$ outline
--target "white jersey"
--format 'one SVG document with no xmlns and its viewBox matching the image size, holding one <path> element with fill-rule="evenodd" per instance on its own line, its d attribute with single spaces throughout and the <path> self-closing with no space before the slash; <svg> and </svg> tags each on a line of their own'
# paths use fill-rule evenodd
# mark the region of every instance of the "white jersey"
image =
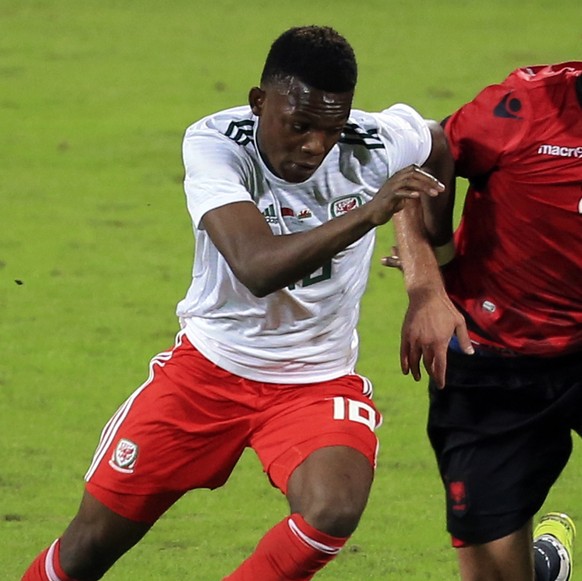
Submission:
<svg viewBox="0 0 582 581">
<path fill-rule="evenodd" d="M 178 304 L 177 314 L 188 338 L 199 351 L 218 366 L 243 377 L 259 381 L 298 384 L 329 380 L 354 371 L 358 350 L 357 326 L 361 298 L 367 283 L 375 233 L 371 231 L 303 280 L 261 298 L 255 297 L 236 277 L 203 228 L 201 220 L 208 211 L 232 202 L 249 201 L 257 205 L 275 235 L 283 235 L 312 229 L 371 200 L 386 179 L 399 170 L 414 163 L 422 166 L 431 152 L 431 137 L 427 124 L 416 111 L 405 105 L 397 104 L 378 114 L 353 110 L 340 139 L 314 174 L 303 183 L 289 183 L 275 176 L 263 162 L 256 145 L 256 132 L 259 121 L 248 106 L 229 109 L 204 118 L 187 129 L 183 146 L 187 206 L 193 221 L 196 245 L 192 282 L 185 298 Z"/>
</svg>

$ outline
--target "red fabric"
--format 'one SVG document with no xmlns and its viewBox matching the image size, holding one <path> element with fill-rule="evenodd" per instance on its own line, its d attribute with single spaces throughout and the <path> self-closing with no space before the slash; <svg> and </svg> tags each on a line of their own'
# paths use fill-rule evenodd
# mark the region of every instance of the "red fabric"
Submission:
<svg viewBox="0 0 582 581">
<path fill-rule="evenodd" d="M 60 548 L 60 540 L 57 540 L 53 545 L 42 552 L 33 562 L 24 574 L 21 581 L 76 581 L 75 579 L 67 575 L 61 567 L 59 558 Z M 51 571 L 51 578 L 47 574 L 47 570 Z M 57 579 L 53 578 L 55 574 Z"/>
<path fill-rule="evenodd" d="M 45 562 L 48 551 L 48 548 L 39 554 L 36 558 L 31 564 L 22 577 L 21 581 L 51 581 L 46 574 L 45 567 Z"/>
<path fill-rule="evenodd" d="M 443 270 L 451 299 L 467 314 L 476 341 L 525 354 L 551 356 L 578 351 L 582 348 L 582 306 L 578 273 L 582 271 L 582 125 L 580 121 L 582 110 L 576 91 L 576 80 L 582 73 L 582 63 L 566 63 L 559 65 L 518 69 L 500 84 L 489 86 L 450 117 L 445 126 L 455 159 L 457 174 L 470 180 L 462 221 L 455 235 L 457 258 Z"/>
<path fill-rule="evenodd" d="M 301 581 L 308 581 L 321 569 L 336 556 L 348 539 L 335 537 L 326 534 L 312 527 L 298 514 L 294 514 L 279 523 L 268 532 L 258 544 L 253 554 L 246 560 L 230 575 L 222 581 L 284 581 L 288 580 Z"/>
<path fill-rule="evenodd" d="M 289 475 L 312 451 L 325 446 L 348 446 L 362 452 L 374 466 L 378 441 L 373 430 L 381 423 L 381 416 L 368 396 L 371 387 L 362 377 L 353 374 L 324 382 L 304 385 L 272 384 L 243 379 L 216 366 L 204 357 L 182 336 L 174 350 L 159 355 L 152 360 L 150 379 L 123 404 L 105 427 L 92 464 L 87 475 L 87 490 L 116 513 L 132 520 L 152 523 L 187 490 L 198 488 L 217 488 L 225 483 L 246 447 L 254 449 L 275 486 L 285 492 Z"/>
<path fill-rule="evenodd" d="M 463 548 L 471 545 L 461 540 L 454 537 L 451 537 L 451 541 L 452 547 L 457 548 Z"/>
</svg>

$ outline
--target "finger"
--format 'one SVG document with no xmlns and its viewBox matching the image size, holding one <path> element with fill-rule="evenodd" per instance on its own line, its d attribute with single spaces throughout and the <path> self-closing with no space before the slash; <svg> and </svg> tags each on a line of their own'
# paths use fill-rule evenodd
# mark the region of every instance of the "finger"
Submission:
<svg viewBox="0 0 582 581">
<path fill-rule="evenodd" d="M 400 269 L 402 268 L 401 259 L 397 256 L 387 256 L 389 257 L 385 257 L 381 258 L 381 262 L 383 266 Z"/>
<path fill-rule="evenodd" d="M 433 359 L 431 369 L 431 376 L 437 385 L 439 389 L 444 388 L 446 379 L 447 353 L 447 348 L 445 344 L 441 347 L 436 349 L 433 355 Z"/>
<path fill-rule="evenodd" d="M 409 344 L 406 340 L 402 339 L 401 341 L 400 360 L 401 370 L 404 375 L 408 375 L 410 370 L 409 361 Z"/>
<path fill-rule="evenodd" d="M 408 190 L 402 188 L 394 192 L 394 197 L 401 200 L 408 199 L 418 199 L 420 196 L 420 192 L 415 189 Z M 438 191 L 437 193 L 436 195 L 438 195 Z"/>
<path fill-rule="evenodd" d="M 405 180 L 405 183 L 408 189 L 413 190 L 417 190 L 422 193 L 428 194 L 430 196 L 437 196 L 447 188 L 437 179 L 423 170 L 415 166 L 413 173 L 407 176 Z"/>
<path fill-rule="evenodd" d="M 414 347 L 410 348 L 409 361 L 409 368 L 412 375 L 415 381 L 419 381 L 421 378 L 420 364 L 422 356 L 422 349 Z"/>
<path fill-rule="evenodd" d="M 400 188 L 394 192 L 394 197 L 401 200 L 410 199 L 417 199 L 421 197 L 421 195 L 427 195 L 430 197 L 437 197 L 441 192 L 427 184 L 420 184 L 416 183 L 414 184 L 406 184 L 406 186 Z"/>
<path fill-rule="evenodd" d="M 459 345 L 464 353 L 470 355 L 474 355 L 475 351 L 470 338 L 468 332 L 465 321 L 460 322 L 455 329 L 455 333 L 458 339 Z"/>
<path fill-rule="evenodd" d="M 437 188 L 441 191 L 445 190 L 445 185 L 441 183 L 438 179 L 428 172 L 419 167 L 420 166 L 415 165 L 414 168 L 415 173 L 419 174 L 427 178 L 433 182 L 434 182 L 436 188 Z"/>
</svg>

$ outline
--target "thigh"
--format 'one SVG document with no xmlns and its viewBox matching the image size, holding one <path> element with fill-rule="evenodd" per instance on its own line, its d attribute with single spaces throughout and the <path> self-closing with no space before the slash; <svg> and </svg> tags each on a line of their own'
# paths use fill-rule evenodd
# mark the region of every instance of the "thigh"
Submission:
<svg viewBox="0 0 582 581">
<path fill-rule="evenodd" d="M 149 379 L 123 404 L 105 427 L 86 478 L 88 490 L 103 503 L 127 518 L 151 522 L 170 506 L 173 501 L 186 491 L 195 488 L 216 488 L 226 481 L 248 442 L 252 411 L 244 401 L 248 395 L 241 392 L 235 377 L 210 363 L 191 346 L 185 337 L 180 336 L 177 346 L 169 352 L 160 354 L 152 360 Z"/>
<path fill-rule="evenodd" d="M 555 371 L 544 364 L 528 366 L 482 358 L 472 360 L 466 356 L 450 356 L 446 387 L 440 391 L 432 384 L 428 431 L 446 490 L 448 529 L 455 538 L 466 543 L 486 543 L 506 536 L 522 528 L 539 509 L 570 456 L 572 444 L 563 398 L 571 391 L 566 387 L 557 385 L 554 379 Z"/>
<path fill-rule="evenodd" d="M 290 504 L 291 512 L 298 512 L 302 514 L 317 513 L 319 507 L 332 506 L 339 512 L 343 509 L 359 514 L 363 512 L 374 477 L 374 469 L 367 457 L 356 449 L 345 446 L 328 446 L 319 449 L 309 455 L 292 473 L 288 485 L 287 497 Z"/>
<path fill-rule="evenodd" d="M 315 451 L 327 447 L 345 447 L 360 453 L 371 467 L 375 468 L 378 446 L 375 430 L 381 423 L 381 416 L 370 399 L 371 389 L 370 382 L 361 376 L 354 374 L 323 383 L 295 386 L 284 386 L 270 394 L 273 404 L 261 415 L 261 424 L 253 435 L 251 443 L 273 484 L 286 494 L 288 480 L 293 471 Z"/>
</svg>

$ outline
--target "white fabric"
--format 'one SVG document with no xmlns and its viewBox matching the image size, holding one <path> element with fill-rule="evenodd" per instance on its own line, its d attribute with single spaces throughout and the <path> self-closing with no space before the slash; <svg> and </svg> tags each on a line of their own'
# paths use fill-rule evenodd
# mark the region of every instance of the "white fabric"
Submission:
<svg viewBox="0 0 582 581">
<path fill-rule="evenodd" d="M 59 539 L 56 539 L 51 545 L 47 553 L 45 560 L 45 573 L 49 581 L 61 581 L 54 568 L 53 562 L 54 558 L 54 553 Z"/>
<path fill-rule="evenodd" d="M 335 547 L 321 543 L 313 539 L 307 535 L 300 529 L 292 518 L 289 518 L 287 522 L 290 529 L 295 536 L 297 536 L 300 540 L 313 549 L 320 552 L 331 555 L 337 555 L 341 551 L 341 547 Z"/>
<path fill-rule="evenodd" d="M 271 173 L 257 152 L 255 137 L 258 121 L 248 107 L 233 108 L 207 117 L 189 127 L 184 138 L 183 154 L 186 171 L 185 188 L 188 209 L 193 221 L 196 245 L 192 282 L 185 298 L 178 304 L 177 313 L 188 338 L 206 357 L 221 367 L 246 378 L 267 382 L 306 383 L 331 379 L 353 371 L 358 351 L 357 325 L 360 299 L 366 287 L 374 240 L 373 231 L 333 258 L 330 275 L 324 270 L 312 276 L 311 283 L 319 273 L 321 280 L 313 284 L 298 283 L 292 288 L 284 288 L 263 298 L 254 297 L 237 279 L 202 227 L 201 220 L 207 211 L 237 201 L 251 201 L 257 205 L 275 234 L 287 234 L 313 228 L 356 205 L 370 201 L 389 176 L 412 163 L 422 165 L 430 154 L 431 138 L 427 125 L 418 113 L 406 105 L 398 104 L 382 112 L 373 114 L 353 109 L 344 138 L 331 151 L 313 176 L 299 184 L 287 183 Z"/>
</svg>

